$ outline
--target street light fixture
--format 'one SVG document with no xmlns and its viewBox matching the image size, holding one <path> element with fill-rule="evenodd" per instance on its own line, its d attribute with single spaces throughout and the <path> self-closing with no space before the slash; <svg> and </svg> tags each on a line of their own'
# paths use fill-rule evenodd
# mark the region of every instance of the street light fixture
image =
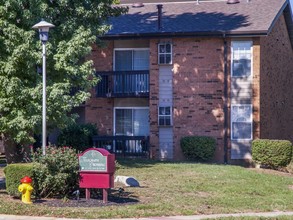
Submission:
<svg viewBox="0 0 293 220">
<path fill-rule="evenodd" d="M 45 155 L 46 153 L 46 42 L 48 41 L 48 37 L 49 29 L 56 26 L 43 20 L 42 21 L 36 24 L 31 28 L 36 29 L 40 30 L 39 31 L 39 37 L 42 43 L 42 56 L 43 60 L 42 67 L 43 87 L 42 107 L 42 154 Z"/>
</svg>

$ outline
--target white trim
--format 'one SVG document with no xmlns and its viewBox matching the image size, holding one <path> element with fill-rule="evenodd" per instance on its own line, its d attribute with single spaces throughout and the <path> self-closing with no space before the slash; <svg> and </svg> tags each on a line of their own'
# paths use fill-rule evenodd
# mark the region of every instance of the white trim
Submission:
<svg viewBox="0 0 293 220">
<path fill-rule="evenodd" d="M 250 76 L 247 77 L 252 78 L 253 76 L 253 41 L 251 40 L 232 40 L 231 43 L 231 51 L 230 68 L 230 74 L 232 78 L 242 78 L 246 76 L 233 76 L 233 61 L 234 49 L 234 45 L 232 44 L 243 43 L 249 43 L 250 45 L 251 61 L 251 72 Z"/>
<path fill-rule="evenodd" d="M 170 42 L 160 42 L 159 44 L 158 42 L 158 46 L 157 48 L 158 52 L 157 57 L 158 61 L 158 65 L 172 65 L 173 63 L 173 55 L 172 57 L 173 51 L 173 44 Z M 172 62 L 168 63 L 160 63 L 160 55 L 162 54 L 166 55 L 165 56 L 169 54 L 170 54 L 170 59 L 171 59 L 170 61 Z M 170 51 L 169 53 L 165 52 L 166 53 L 160 53 L 159 47 L 161 46 L 159 45 L 165 45 L 165 48 L 167 44 L 170 44 Z"/>
<path fill-rule="evenodd" d="M 158 126 L 161 127 L 168 127 L 173 126 L 173 107 L 170 105 L 166 105 L 168 106 L 158 106 Z M 160 122 L 160 116 L 170 116 L 170 125 L 161 125 Z M 170 109 L 170 115 L 160 115 L 160 108 L 167 108 L 169 107 Z"/>
<path fill-rule="evenodd" d="M 113 110 L 114 110 L 113 113 L 113 136 L 117 135 L 116 134 L 116 116 L 115 112 L 116 114 L 116 109 L 145 109 L 149 110 L 149 107 L 114 107 Z M 133 113 L 132 116 L 133 117 Z M 131 119 L 133 120 L 133 118 Z"/>
<path fill-rule="evenodd" d="M 253 138 L 253 105 L 251 104 L 231 104 L 230 117 L 230 134 L 231 132 L 230 136 L 231 140 L 239 141 L 244 140 L 252 140 Z M 232 121 L 232 110 L 234 106 L 246 106 L 250 107 L 251 111 L 250 113 L 250 117 L 248 123 L 250 123 L 251 129 L 251 131 L 250 138 L 245 138 L 237 139 L 233 138 L 233 132 L 232 123 L 235 121 Z"/>
</svg>

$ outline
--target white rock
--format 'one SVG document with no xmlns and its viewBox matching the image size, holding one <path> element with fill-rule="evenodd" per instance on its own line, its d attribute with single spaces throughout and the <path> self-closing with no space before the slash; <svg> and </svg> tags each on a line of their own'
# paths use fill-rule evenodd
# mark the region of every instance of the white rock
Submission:
<svg viewBox="0 0 293 220">
<path fill-rule="evenodd" d="M 113 181 L 115 182 L 119 182 L 125 185 L 125 186 L 136 187 L 140 187 L 140 185 L 138 181 L 133 177 L 129 176 L 116 176 L 115 180 Z"/>
</svg>

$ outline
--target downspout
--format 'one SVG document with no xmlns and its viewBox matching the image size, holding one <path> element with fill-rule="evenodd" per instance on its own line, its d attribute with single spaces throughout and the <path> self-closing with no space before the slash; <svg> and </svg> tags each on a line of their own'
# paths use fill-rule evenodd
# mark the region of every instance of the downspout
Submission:
<svg viewBox="0 0 293 220">
<path fill-rule="evenodd" d="M 227 43 L 225 34 L 223 34 L 224 53 L 224 163 L 227 164 L 228 162 L 228 123 L 228 78 L 227 59 Z"/>
</svg>

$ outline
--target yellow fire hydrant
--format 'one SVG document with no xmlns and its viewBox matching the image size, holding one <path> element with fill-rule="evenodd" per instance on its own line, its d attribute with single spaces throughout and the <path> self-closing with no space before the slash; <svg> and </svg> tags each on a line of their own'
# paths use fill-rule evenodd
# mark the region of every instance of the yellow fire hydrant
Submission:
<svg viewBox="0 0 293 220">
<path fill-rule="evenodd" d="M 31 200 L 31 194 L 33 190 L 33 187 L 31 186 L 32 180 L 30 177 L 26 176 L 25 177 L 21 179 L 21 183 L 22 183 L 18 188 L 19 192 L 23 193 L 22 194 L 22 202 L 27 204 L 31 204 L 32 203 Z"/>
</svg>

